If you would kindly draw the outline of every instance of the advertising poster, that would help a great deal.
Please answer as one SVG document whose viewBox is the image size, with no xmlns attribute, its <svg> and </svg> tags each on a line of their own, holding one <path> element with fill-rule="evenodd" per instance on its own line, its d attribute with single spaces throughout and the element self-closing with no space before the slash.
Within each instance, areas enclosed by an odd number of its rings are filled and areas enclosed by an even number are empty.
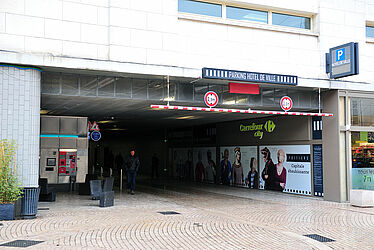
<svg viewBox="0 0 374 250">
<path fill-rule="evenodd" d="M 374 190 L 374 168 L 352 168 L 352 189 L 353 189 Z"/>
<path fill-rule="evenodd" d="M 310 145 L 282 145 L 280 146 L 259 146 L 260 154 L 260 188 L 263 189 L 272 190 L 305 195 L 311 195 L 311 173 L 310 150 Z"/>
<path fill-rule="evenodd" d="M 352 168 L 351 172 L 352 184 L 352 189 L 374 190 L 374 132 L 364 132 L 352 132 Z"/>
<path fill-rule="evenodd" d="M 217 175 L 216 152 L 216 148 L 214 147 L 199 147 L 193 149 L 193 164 L 194 180 L 198 182 L 201 182 L 216 183 L 217 179 Z"/>
<path fill-rule="evenodd" d="M 313 146 L 313 177 L 314 191 L 314 195 L 322 197 L 324 195 L 323 192 L 323 170 L 322 151 L 322 144 L 316 144 L 314 145 Z"/>
<path fill-rule="evenodd" d="M 192 148 L 174 148 L 173 147 L 171 156 L 172 156 L 170 169 L 169 170 L 169 176 L 175 177 L 181 179 L 189 180 L 193 180 L 193 169 L 192 164 L 193 157 L 192 159 L 193 153 Z"/>
<path fill-rule="evenodd" d="M 220 183 L 226 185 L 230 185 L 244 187 L 249 187 L 257 189 L 259 181 L 259 176 L 257 158 L 257 146 L 228 146 L 226 147 L 224 146 L 220 148 L 220 161 L 219 165 L 220 177 Z"/>
</svg>

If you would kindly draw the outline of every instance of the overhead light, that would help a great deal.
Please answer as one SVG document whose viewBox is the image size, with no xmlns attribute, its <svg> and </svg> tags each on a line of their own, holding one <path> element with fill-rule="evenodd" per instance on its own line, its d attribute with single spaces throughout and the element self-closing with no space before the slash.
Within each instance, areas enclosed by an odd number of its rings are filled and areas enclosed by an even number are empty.
<svg viewBox="0 0 374 250">
<path fill-rule="evenodd" d="M 234 105 L 236 103 L 235 100 L 230 100 L 232 101 L 224 101 L 223 104 L 226 105 Z"/>
<path fill-rule="evenodd" d="M 124 131 L 128 129 L 122 128 L 113 128 L 111 129 L 105 129 L 107 132 L 107 130 L 116 131 Z"/>
<path fill-rule="evenodd" d="M 77 152 L 77 149 L 61 149 L 58 151 L 63 152 Z"/>
<path fill-rule="evenodd" d="M 40 112 L 41 115 L 48 114 L 49 112 L 50 111 L 46 110 L 41 109 Z"/>
<path fill-rule="evenodd" d="M 104 120 L 96 122 L 102 124 L 110 123 L 114 123 L 114 121 L 112 120 Z"/>
<path fill-rule="evenodd" d="M 184 116 L 180 117 L 174 118 L 179 120 L 190 119 L 196 119 L 199 117 L 195 116 Z"/>
</svg>

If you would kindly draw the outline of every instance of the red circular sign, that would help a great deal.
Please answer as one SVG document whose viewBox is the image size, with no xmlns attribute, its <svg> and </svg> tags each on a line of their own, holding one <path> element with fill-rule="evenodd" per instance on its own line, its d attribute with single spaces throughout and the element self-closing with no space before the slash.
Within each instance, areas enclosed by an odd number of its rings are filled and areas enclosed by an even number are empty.
<svg viewBox="0 0 374 250">
<path fill-rule="evenodd" d="M 280 99 L 280 105 L 282 109 L 286 112 L 292 109 L 293 105 L 293 102 L 291 98 L 287 96 L 285 96 Z"/>
<path fill-rule="evenodd" d="M 208 91 L 204 96 L 204 101 L 207 106 L 213 108 L 211 107 L 215 107 L 218 104 L 219 100 L 217 93 L 216 93 L 213 91 Z"/>
</svg>

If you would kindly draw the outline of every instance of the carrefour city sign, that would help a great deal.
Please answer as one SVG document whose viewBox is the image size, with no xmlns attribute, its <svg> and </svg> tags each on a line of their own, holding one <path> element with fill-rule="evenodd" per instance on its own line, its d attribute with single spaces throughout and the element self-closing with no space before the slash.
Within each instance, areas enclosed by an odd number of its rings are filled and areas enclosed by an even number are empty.
<svg viewBox="0 0 374 250">
<path fill-rule="evenodd" d="M 255 137 L 259 137 L 257 138 L 262 139 L 264 134 L 264 132 L 272 133 L 274 130 L 276 126 L 274 122 L 271 120 L 269 120 L 264 123 L 259 123 L 257 124 L 253 122 L 252 124 L 248 125 L 240 124 L 239 128 L 241 132 L 254 132 L 253 135 Z"/>
</svg>

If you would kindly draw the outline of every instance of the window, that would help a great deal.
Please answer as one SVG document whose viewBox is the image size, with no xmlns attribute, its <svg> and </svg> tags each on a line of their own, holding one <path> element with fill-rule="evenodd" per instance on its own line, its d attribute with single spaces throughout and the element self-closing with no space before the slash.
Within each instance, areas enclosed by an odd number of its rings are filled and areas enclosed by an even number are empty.
<svg viewBox="0 0 374 250">
<path fill-rule="evenodd" d="M 267 23 L 268 21 L 268 13 L 264 11 L 253 10 L 249 9 L 239 8 L 235 7 L 227 6 L 226 10 L 227 18 L 239 20 L 243 20 L 260 22 Z"/>
<path fill-rule="evenodd" d="M 305 29 L 310 29 L 310 18 L 298 16 L 289 15 L 276 13 L 273 13 L 272 16 L 272 23 L 273 25 L 277 25 L 291 27 Z"/>
<path fill-rule="evenodd" d="M 218 17 L 222 17 L 222 5 L 209 3 L 202 2 L 189 0 L 178 0 L 178 11 L 180 12 L 184 12 L 196 14 Z"/>
<path fill-rule="evenodd" d="M 366 37 L 370 38 L 374 38 L 374 27 L 370 26 L 366 26 Z"/>
</svg>

